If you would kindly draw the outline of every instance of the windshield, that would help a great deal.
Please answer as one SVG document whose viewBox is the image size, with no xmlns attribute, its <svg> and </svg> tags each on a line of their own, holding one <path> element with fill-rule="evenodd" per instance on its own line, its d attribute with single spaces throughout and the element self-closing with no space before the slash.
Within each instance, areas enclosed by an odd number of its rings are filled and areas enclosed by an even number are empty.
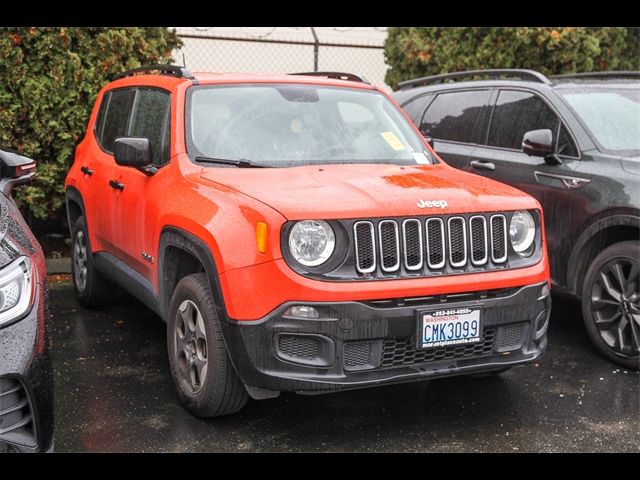
<svg viewBox="0 0 640 480">
<path fill-rule="evenodd" d="M 249 161 L 275 167 L 327 163 L 377 163 L 424 164 L 433 163 L 421 139 L 394 105 L 384 95 L 374 91 L 299 84 L 244 84 L 246 85 L 192 87 L 189 91 L 186 113 L 188 147 L 190 156 Z"/>
<path fill-rule="evenodd" d="M 611 153 L 627 156 L 637 155 L 640 151 L 640 90 L 631 88 L 607 89 L 590 89 L 562 91 L 560 93 L 586 125 L 599 144 L 607 151 Z"/>
</svg>

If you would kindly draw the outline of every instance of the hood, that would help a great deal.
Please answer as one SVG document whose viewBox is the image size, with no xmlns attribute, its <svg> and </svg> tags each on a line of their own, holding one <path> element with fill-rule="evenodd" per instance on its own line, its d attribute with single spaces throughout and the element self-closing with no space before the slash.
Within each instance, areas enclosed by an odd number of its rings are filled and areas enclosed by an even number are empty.
<svg viewBox="0 0 640 480">
<path fill-rule="evenodd" d="M 216 168 L 204 167 L 200 174 L 203 179 L 230 187 L 272 207 L 290 220 L 310 218 L 336 219 L 461 213 L 535 208 L 539 205 L 533 198 L 509 186 L 441 164 L 425 166 L 403 166 L 384 164 L 350 164 L 261 169 Z"/>
<path fill-rule="evenodd" d="M 621 157 L 621 163 L 623 168 L 626 172 L 631 173 L 636 175 L 640 175 L 640 156 L 635 156 L 633 157 Z"/>
</svg>

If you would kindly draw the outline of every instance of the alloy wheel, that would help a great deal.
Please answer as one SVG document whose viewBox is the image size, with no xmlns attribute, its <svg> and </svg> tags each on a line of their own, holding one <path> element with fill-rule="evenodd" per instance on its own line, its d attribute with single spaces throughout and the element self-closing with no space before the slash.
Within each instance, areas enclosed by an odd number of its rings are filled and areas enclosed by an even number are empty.
<svg viewBox="0 0 640 480">
<path fill-rule="evenodd" d="M 184 300 L 179 307 L 174 331 L 175 339 L 175 353 L 182 384 L 193 393 L 198 393 L 203 387 L 206 377 L 208 365 L 208 354 L 206 334 L 203 317 L 195 303 L 190 300 Z"/>
<path fill-rule="evenodd" d="M 591 290 L 591 310 L 595 326 L 602 339 L 616 354 L 628 357 L 636 357 L 640 352 L 640 264 L 637 259 L 625 258 L 616 258 L 604 264 L 598 271 Z"/>
<path fill-rule="evenodd" d="M 73 248 L 74 276 L 74 280 L 78 291 L 82 292 L 86 289 L 87 275 L 87 249 L 85 237 L 83 231 L 79 230 L 76 235 Z"/>
</svg>

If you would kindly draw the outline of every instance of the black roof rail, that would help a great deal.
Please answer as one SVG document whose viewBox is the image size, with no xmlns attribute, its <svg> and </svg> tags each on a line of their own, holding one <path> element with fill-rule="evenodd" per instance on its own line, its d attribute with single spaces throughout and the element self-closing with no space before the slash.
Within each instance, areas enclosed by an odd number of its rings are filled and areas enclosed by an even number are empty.
<svg viewBox="0 0 640 480">
<path fill-rule="evenodd" d="M 398 85 L 401 90 L 405 88 L 442 83 L 448 80 L 452 80 L 476 76 L 488 76 L 498 80 L 501 77 L 514 77 L 520 80 L 529 80 L 550 85 L 551 81 L 544 75 L 537 71 L 525 69 L 485 69 L 483 70 L 473 70 L 448 73 L 420 78 L 401 82 Z"/>
<path fill-rule="evenodd" d="M 313 76 L 317 76 L 334 79 L 351 81 L 364 83 L 371 84 L 364 76 L 357 74 L 341 72 L 332 72 L 326 71 L 324 72 L 311 72 L 289 73 L 289 75 Z"/>
<path fill-rule="evenodd" d="M 191 79 L 195 78 L 191 72 L 183 67 L 167 64 L 153 64 L 155 65 L 144 66 L 128 70 L 117 75 L 112 80 L 116 80 L 128 77 L 140 73 L 149 73 L 157 71 L 162 75 L 168 75 L 175 76 L 179 78 L 184 78 Z"/>
<path fill-rule="evenodd" d="M 577 78 L 636 78 L 640 79 L 640 71 L 597 71 L 595 72 L 587 72 L 568 74 L 555 75 L 550 78 L 566 79 Z"/>
</svg>

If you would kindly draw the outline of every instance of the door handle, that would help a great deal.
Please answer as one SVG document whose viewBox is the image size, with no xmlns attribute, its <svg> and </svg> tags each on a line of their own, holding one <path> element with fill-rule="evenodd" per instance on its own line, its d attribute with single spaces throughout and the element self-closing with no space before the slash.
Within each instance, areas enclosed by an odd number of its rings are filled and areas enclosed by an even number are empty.
<svg viewBox="0 0 640 480">
<path fill-rule="evenodd" d="M 110 187 L 117 190 L 121 190 L 120 191 L 124 190 L 125 185 L 122 183 L 115 180 L 110 180 L 109 183 Z"/>
<path fill-rule="evenodd" d="M 93 170 L 86 166 L 82 166 L 80 170 L 81 170 L 81 172 L 89 176 L 90 176 L 93 174 Z"/>
<path fill-rule="evenodd" d="M 491 162 L 481 161 L 475 161 L 475 160 L 470 162 L 471 166 L 477 169 L 481 169 L 493 171 L 495 170 L 495 164 Z"/>
</svg>

